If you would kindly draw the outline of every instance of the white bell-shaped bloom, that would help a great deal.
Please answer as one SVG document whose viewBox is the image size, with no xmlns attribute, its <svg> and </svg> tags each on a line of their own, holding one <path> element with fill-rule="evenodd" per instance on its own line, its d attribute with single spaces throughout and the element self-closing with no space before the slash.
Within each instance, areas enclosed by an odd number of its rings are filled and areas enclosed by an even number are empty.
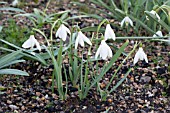
<svg viewBox="0 0 170 113">
<path fill-rule="evenodd" d="M 13 5 L 14 7 L 18 5 L 19 3 L 19 1 L 18 0 L 14 0 L 12 3 L 12 7 Z"/>
<path fill-rule="evenodd" d="M 121 21 L 121 26 L 122 28 L 125 22 L 126 26 L 129 24 L 133 27 L 133 23 L 131 19 L 127 16 Z"/>
<path fill-rule="evenodd" d="M 70 30 L 63 24 L 61 24 L 56 33 L 56 37 L 58 37 L 62 39 L 64 42 L 66 39 L 67 35 L 68 34 L 66 33 L 71 34 Z"/>
<path fill-rule="evenodd" d="M 153 36 L 154 37 L 163 37 L 163 35 L 161 31 L 157 31 Z"/>
<path fill-rule="evenodd" d="M 160 20 L 160 16 L 155 12 L 157 11 L 151 10 L 150 13 L 156 16 L 158 20 Z M 146 16 L 146 19 L 149 20 L 148 16 Z"/>
<path fill-rule="evenodd" d="M 142 47 L 139 47 L 139 49 L 135 55 L 133 64 L 135 65 L 138 61 L 140 58 L 140 60 L 144 60 L 148 63 L 147 55 L 145 54 Z"/>
<path fill-rule="evenodd" d="M 39 42 L 35 39 L 34 35 L 31 35 L 29 39 L 24 42 L 22 46 L 24 48 L 33 48 L 36 44 L 36 48 L 40 51 L 41 51 L 41 48 Z"/>
<path fill-rule="evenodd" d="M 116 39 L 115 34 L 110 25 L 111 24 L 107 24 L 105 32 L 104 37 L 105 40 L 110 39 L 116 40 L 114 39 Z"/>
<path fill-rule="evenodd" d="M 101 59 L 102 58 L 104 60 L 106 60 L 108 56 L 109 58 L 112 57 L 112 51 L 110 47 L 106 44 L 105 40 L 102 40 L 100 45 L 96 53 L 95 58 L 96 60 L 99 55 Z"/>
<path fill-rule="evenodd" d="M 89 43 L 87 44 L 92 45 L 91 41 L 80 31 L 79 30 L 75 43 L 75 49 L 77 49 L 79 43 L 83 48 L 84 46 L 84 42 Z"/>
</svg>

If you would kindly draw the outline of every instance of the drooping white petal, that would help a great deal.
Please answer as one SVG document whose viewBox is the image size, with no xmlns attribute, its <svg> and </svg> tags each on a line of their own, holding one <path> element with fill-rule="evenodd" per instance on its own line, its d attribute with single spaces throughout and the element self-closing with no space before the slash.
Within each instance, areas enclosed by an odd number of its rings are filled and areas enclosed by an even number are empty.
<svg viewBox="0 0 170 113">
<path fill-rule="evenodd" d="M 133 28 L 133 22 L 127 15 L 121 22 L 121 26 L 122 28 L 124 24 L 128 25 L 129 23 Z"/>
<path fill-rule="evenodd" d="M 58 37 L 62 39 L 64 41 L 65 41 L 67 37 L 67 33 L 70 34 L 71 34 L 69 29 L 63 24 L 61 24 L 56 33 L 56 37 Z"/>
<path fill-rule="evenodd" d="M 139 59 L 139 55 L 140 55 L 138 51 L 135 55 L 133 64 L 135 65 L 138 61 Z"/>
<path fill-rule="evenodd" d="M 89 43 L 87 44 L 92 45 L 91 41 L 80 31 L 79 30 L 78 35 L 75 42 L 75 48 L 76 50 L 79 43 L 82 47 L 84 47 L 84 42 Z"/>
<path fill-rule="evenodd" d="M 12 6 L 17 6 L 19 2 L 17 1 L 19 0 L 15 0 L 12 2 Z"/>
<path fill-rule="evenodd" d="M 84 43 L 83 39 L 82 34 L 79 34 L 78 36 L 79 40 L 78 41 L 81 46 L 84 47 Z"/>
<path fill-rule="evenodd" d="M 96 60 L 99 55 L 100 54 L 101 46 L 100 45 L 98 49 L 97 50 L 97 51 L 95 55 L 95 58 Z"/>
<path fill-rule="evenodd" d="M 102 41 L 96 53 L 95 58 L 97 58 L 99 54 L 100 58 L 102 58 L 104 60 L 108 59 L 106 58 L 108 57 L 112 57 L 112 52 L 110 48 L 106 43 L 105 40 L 102 40 Z"/>
<path fill-rule="evenodd" d="M 121 22 L 121 26 L 122 28 L 125 22 L 125 17 Z"/>
<path fill-rule="evenodd" d="M 24 48 L 33 48 L 34 44 L 35 46 L 34 38 L 35 40 L 34 35 L 31 35 L 29 39 L 24 42 L 22 46 Z"/>
<path fill-rule="evenodd" d="M 157 36 L 162 37 L 163 37 L 162 31 L 158 31 L 152 36 L 155 37 L 159 37 Z"/>
<path fill-rule="evenodd" d="M 90 42 L 90 38 L 89 40 L 82 32 L 83 41 L 90 45 L 92 45 L 91 40 Z"/>
<path fill-rule="evenodd" d="M 65 32 L 63 28 L 60 32 L 59 37 L 60 39 L 61 37 L 63 41 L 65 41 L 67 37 L 67 33 L 66 30 Z"/>
<path fill-rule="evenodd" d="M 77 49 L 79 40 L 79 37 L 77 37 L 75 41 L 75 49 Z"/>
<path fill-rule="evenodd" d="M 131 19 L 129 17 L 129 22 L 132 27 L 133 27 L 133 23 Z"/>
<path fill-rule="evenodd" d="M 41 51 L 41 48 L 39 43 L 35 38 L 35 43 L 38 50 Z"/>
<path fill-rule="evenodd" d="M 140 58 L 140 60 L 144 60 L 148 63 L 147 55 L 145 54 L 142 47 L 141 46 L 135 55 L 133 64 L 135 65 L 138 61 Z"/>
<path fill-rule="evenodd" d="M 146 62 L 148 63 L 147 55 L 144 53 L 143 52 L 144 56 L 143 54 L 145 61 Z"/>
<path fill-rule="evenodd" d="M 113 54 L 111 49 L 112 48 L 108 47 L 108 57 L 111 58 Z"/>
<path fill-rule="evenodd" d="M 70 30 L 65 26 L 63 25 L 64 28 L 68 34 L 71 34 Z"/>
<path fill-rule="evenodd" d="M 103 43 L 101 46 L 100 52 L 100 56 L 103 60 L 107 60 L 106 59 L 108 55 L 108 50 L 107 46 Z"/>
<path fill-rule="evenodd" d="M 24 48 L 33 48 L 36 44 L 36 48 L 40 51 L 41 51 L 41 48 L 39 42 L 35 39 L 34 35 L 31 35 L 29 39 L 25 41 L 23 45 L 21 46 Z"/>
<path fill-rule="evenodd" d="M 60 27 L 57 31 L 55 36 L 58 37 L 59 35 L 60 33 L 61 35 L 60 31 L 61 33 L 61 29 Z"/>
<path fill-rule="evenodd" d="M 116 38 L 115 39 L 115 34 L 110 25 L 111 24 L 107 24 L 104 36 L 105 40 L 110 39 L 111 39 L 115 40 Z"/>
</svg>

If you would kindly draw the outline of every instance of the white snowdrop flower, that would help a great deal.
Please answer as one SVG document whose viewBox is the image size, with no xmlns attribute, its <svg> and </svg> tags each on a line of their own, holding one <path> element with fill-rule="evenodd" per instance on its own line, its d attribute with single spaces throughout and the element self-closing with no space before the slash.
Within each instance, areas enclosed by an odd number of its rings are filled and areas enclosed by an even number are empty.
<svg viewBox="0 0 170 113">
<path fill-rule="evenodd" d="M 133 28 L 133 23 L 131 19 L 127 16 L 121 21 L 121 27 L 123 27 L 124 23 L 125 23 L 127 27 L 129 23 Z"/>
<path fill-rule="evenodd" d="M 34 35 L 31 35 L 29 39 L 24 42 L 22 46 L 24 48 L 33 48 L 36 44 L 36 48 L 40 51 L 41 51 L 41 48 L 39 42 L 35 39 Z"/>
<path fill-rule="evenodd" d="M 154 37 L 163 37 L 163 35 L 161 31 L 157 31 L 153 36 Z"/>
<path fill-rule="evenodd" d="M 140 58 L 140 60 L 144 60 L 148 63 L 147 55 L 145 54 L 142 47 L 139 47 L 139 49 L 135 55 L 133 64 L 135 65 L 138 61 Z"/>
<path fill-rule="evenodd" d="M 58 37 L 62 39 L 64 42 L 66 39 L 67 35 L 68 34 L 66 33 L 71 34 L 70 30 L 63 24 L 61 24 L 56 33 L 56 37 Z"/>
<path fill-rule="evenodd" d="M 14 7 L 18 5 L 19 3 L 19 1 L 18 0 L 14 0 L 12 3 L 12 7 L 13 5 Z"/>
<path fill-rule="evenodd" d="M 160 19 L 160 16 L 155 12 L 157 11 L 151 10 L 150 13 L 156 16 L 159 22 Z M 146 16 L 146 19 L 149 20 L 148 16 Z"/>
<path fill-rule="evenodd" d="M 92 45 L 91 41 L 80 31 L 79 30 L 75 43 L 75 49 L 77 49 L 79 43 L 83 48 L 84 46 L 84 42 L 89 43 L 87 44 Z"/>
<path fill-rule="evenodd" d="M 96 53 L 95 58 L 96 60 L 99 55 L 101 59 L 102 58 L 104 60 L 106 60 L 108 56 L 109 58 L 112 57 L 112 51 L 110 47 L 106 44 L 105 40 L 102 40 L 100 45 Z"/>
<path fill-rule="evenodd" d="M 110 25 L 111 24 L 107 24 L 105 32 L 104 37 L 105 40 L 110 39 L 116 40 L 114 39 L 116 39 L 115 34 Z"/>
</svg>

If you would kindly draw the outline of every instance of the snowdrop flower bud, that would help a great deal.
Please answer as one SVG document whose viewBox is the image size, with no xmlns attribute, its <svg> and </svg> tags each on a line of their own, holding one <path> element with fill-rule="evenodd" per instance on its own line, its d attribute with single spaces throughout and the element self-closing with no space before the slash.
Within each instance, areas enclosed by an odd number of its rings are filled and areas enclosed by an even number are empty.
<svg viewBox="0 0 170 113">
<path fill-rule="evenodd" d="M 92 45 L 91 41 L 80 31 L 79 30 L 78 35 L 75 42 L 75 49 L 77 49 L 79 43 L 82 47 L 84 47 L 84 42 L 89 43 L 87 44 Z"/>
<path fill-rule="evenodd" d="M 155 12 L 157 11 L 151 10 L 150 13 L 156 16 L 159 22 L 160 19 L 160 16 Z M 146 19 L 149 20 L 148 16 L 146 16 Z"/>
<path fill-rule="evenodd" d="M 163 35 L 161 31 L 157 31 L 153 36 L 154 37 L 163 37 Z"/>
<path fill-rule="evenodd" d="M 61 24 L 56 33 L 56 37 L 58 37 L 62 39 L 64 42 L 66 39 L 67 35 L 68 34 L 66 33 L 71 34 L 70 30 L 63 24 Z"/>
<path fill-rule="evenodd" d="M 106 44 L 105 40 L 102 40 L 100 45 L 96 53 L 95 58 L 96 60 L 99 54 L 101 59 L 102 58 L 104 60 L 108 59 L 106 58 L 108 57 L 112 57 L 112 51 L 110 47 Z"/>
<path fill-rule="evenodd" d="M 135 65 L 138 61 L 140 58 L 140 60 L 144 60 L 148 63 L 147 55 L 145 54 L 142 47 L 139 47 L 139 49 L 135 55 L 133 64 Z"/>
<path fill-rule="evenodd" d="M 131 19 L 127 16 L 121 21 L 121 27 L 123 27 L 124 23 L 125 23 L 127 27 L 129 23 L 133 28 L 133 23 Z"/>
<path fill-rule="evenodd" d="M 111 24 L 107 24 L 105 32 L 104 37 L 105 40 L 110 39 L 116 40 L 114 39 L 116 39 L 115 34 L 110 25 Z"/>
<path fill-rule="evenodd" d="M 18 5 L 19 1 L 18 0 L 14 0 L 12 3 L 12 7 L 13 5 L 14 7 Z"/>
<path fill-rule="evenodd" d="M 24 48 L 33 48 L 36 44 L 36 48 L 40 51 L 41 51 L 41 48 L 39 42 L 35 39 L 34 35 L 31 35 L 29 39 L 24 42 L 22 46 Z"/>
</svg>

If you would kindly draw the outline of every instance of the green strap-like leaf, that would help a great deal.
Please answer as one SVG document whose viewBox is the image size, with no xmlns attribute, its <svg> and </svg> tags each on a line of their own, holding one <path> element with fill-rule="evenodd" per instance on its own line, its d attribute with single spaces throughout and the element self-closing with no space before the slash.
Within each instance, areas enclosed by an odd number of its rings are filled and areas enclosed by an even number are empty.
<svg viewBox="0 0 170 113">
<path fill-rule="evenodd" d="M 14 60 L 16 60 L 16 56 L 20 54 L 21 51 L 17 51 L 13 52 L 9 54 L 4 56 L 5 57 L 0 58 L 0 67 L 1 67 L 10 62 Z"/>
<path fill-rule="evenodd" d="M 0 72 L 0 74 L 11 74 L 18 75 L 29 76 L 29 74 L 27 72 L 15 69 L 1 69 Z"/>
<path fill-rule="evenodd" d="M 25 13 L 25 11 L 18 8 L 8 7 L 2 7 L 4 8 L 0 8 L 0 11 L 4 11 L 5 10 L 10 11 L 21 12 Z"/>
<path fill-rule="evenodd" d="M 123 78 L 115 85 L 117 86 L 115 86 L 111 89 L 109 93 L 110 93 L 116 90 L 123 82 L 127 77 L 132 70 L 132 68 L 130 68 Z"/>
</svg>

